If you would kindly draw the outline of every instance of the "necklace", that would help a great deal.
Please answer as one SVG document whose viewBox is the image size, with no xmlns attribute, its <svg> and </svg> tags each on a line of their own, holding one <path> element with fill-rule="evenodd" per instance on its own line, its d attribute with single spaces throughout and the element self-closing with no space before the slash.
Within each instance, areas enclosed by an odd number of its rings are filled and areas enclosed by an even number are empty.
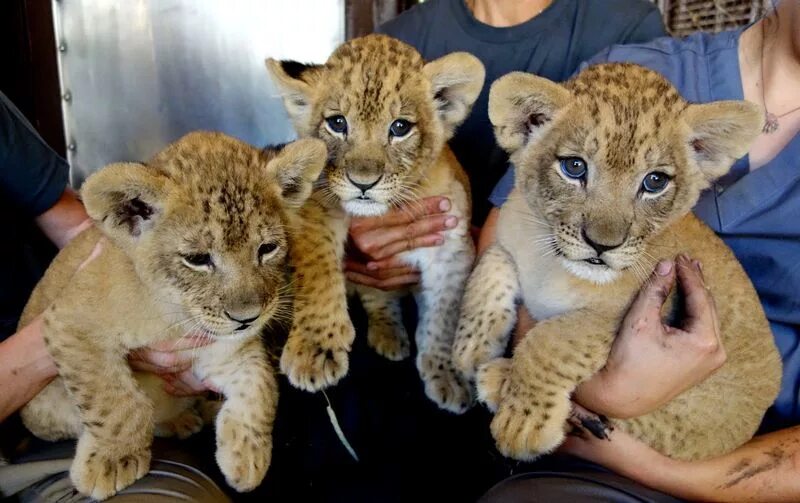
<svg viewBox="0 0 800 503">
<path fill-rule="evenodd" d="M 760 64 L 761 78 L 761 86 L 762 100 L 765 111 L 765 123 L 762 132 L 770 135 L 779 129 L 779 119 L 788 115 L 800 109 L 800 106 L 790 110 L 780 115 L 776 115 L 773 113 L 768 111 L 765 96 L 764 62 L 764 56 L 765 34 L 764 22 L 762 20 L 761 25 L 762 42 L 761 40 L 761 60 Z"/>
</svg>

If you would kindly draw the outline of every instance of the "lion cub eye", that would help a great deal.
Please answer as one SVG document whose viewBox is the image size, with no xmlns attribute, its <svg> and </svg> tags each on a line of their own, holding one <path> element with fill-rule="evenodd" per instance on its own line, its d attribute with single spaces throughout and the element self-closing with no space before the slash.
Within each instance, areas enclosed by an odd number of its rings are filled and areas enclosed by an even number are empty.
<svg viewBox="0 0 800 503">
<path fill-rule="evenodd" d="M 664 190 L 670 181 L 670 177 L 666 173 L 660 172 L 651 172 L 646 175 L 642 182 L 642 190 L 649 193 L 658 193 Z"/>
<path fill-rule="evenodd" d="M 213 261 L 209 253 L 202 253 L 200 254 L 192 254 L 184 255 L 182 258 L 184 264 L 193 269 L 197 269 L 208 270 L 213 266 Z"/>
<path fill-rule="evenodd" d="M 277 243 L 266 243 L 260 245 L 258 249 L 258 260 L 262 263 L 273 255 L 277 251 L 278 247 Z"/>
<path fill-rule="evenodd" d="M 586 162 L 582 159 L 577 157 L 569 157 L 560 159 L 561 171 L 568 177 L 574 179 L 582 179 L 586 176 L 587 170 Z"/>
<path fill-rule="evenodd" d="M 345 117 L 341 115 L 335 115 L 325 119 L 328 126 L 333 132 L 341 134 L 346 134 L 348 129 L 348 125 Z"/>
<path fill-rule="evenodd" d="M 393 121 L 389 129 L 389 135 L 392 137 L 404 137 L 411 131 L 412 127 L 412 123 L 407 120 L 403 119 L 398 119 Z"/>
</svg>

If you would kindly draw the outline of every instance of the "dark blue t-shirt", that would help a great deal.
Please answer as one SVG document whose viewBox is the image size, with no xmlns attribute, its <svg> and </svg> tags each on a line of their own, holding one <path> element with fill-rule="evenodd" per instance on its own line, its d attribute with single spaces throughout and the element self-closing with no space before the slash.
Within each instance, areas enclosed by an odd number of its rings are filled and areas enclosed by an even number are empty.
<svg viewBox="0 0 800 503">
<path fill-rule="evenodd" d="M 18 318 L 31 292 L 47 265 L 47 253 L 36 238 L 32 220 L 53 206 L 66 188 L 68 180 L 68 164 L 51 150 L 21 113 L 4 95 L 0 92 L 0 228 L 6 236 L 0 248 L 0 341 L 14 332 Z"/>
<path fill-rule="evenodd" d="M 458 51 L 466 51 L 478 57 L 486 67 L 486 83 L 469 116 L 449 144 L 469 175 L 472 185 L 474 208 L 474 223 L 481 225 L 490 207 L 488 200 L 491 190 L 506 170 L 507 157 L 495 144 L 493 131 L 487 115 L 488 91 L 494 80 L 512 71 L 525 71 L 559 81 L 568 78 L 581 63 L 612 44 L 648 41 L 666 34 L 659 11 L 651 2 L 644 0 L 554 0 L 550 6 L 529 21 L 512 27 L 496 28 L 476 20 L 463 0 L 430 0 L 418 5 L 382 26 L 379 31 L 399 39 L 415 47 L 427 61 Z"/>
</svg>

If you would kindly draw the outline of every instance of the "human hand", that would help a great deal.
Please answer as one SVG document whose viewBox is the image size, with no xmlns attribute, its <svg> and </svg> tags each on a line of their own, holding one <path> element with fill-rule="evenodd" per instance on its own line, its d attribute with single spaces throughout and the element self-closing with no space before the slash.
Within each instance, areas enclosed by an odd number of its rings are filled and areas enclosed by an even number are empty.
<svg viewBox="0 0 800 503">
<path fill-rule="evenodd" d="M 587 408 L 611 417 L 624 418 L 636 417 L 647 413 L 668 402 L 686 390 L 702 382 L 725 362 L 726 356 L 721 340 L 718 319 L 713 299 L 705 286 L 700 263 L 682 255 L 675 262 L 663 261 L 658 264 L 648 283 L 644 285 L 628 311 L 610 353 L 605 367 L 593 377 L 579 386 L 574 395 L 576 401 Z M 684 292 L 686 317 L 682 327 L 671 327 L 662 322 L 661 309 L 677 277 Z"/>
<path fill-rule="evenodd" d="M 420 273 L 397 258 L 397 254 L 416 248 L 439 246 L 445 241 L 442 232 L 455 227 L 458 223 L 457 217 L 446 213 L 452 207 L 450 202 L 446 197 L 427 197 L 419 201 L 396 208 L 379 217 L 356 217 L 352 219 L 350 227 L 350 239 L 352 247 L 345 262 L 345 271 L 349 281 L 386 290 L 394 289 L 418 283 Z"/>
<path fill-rule="evenodd" d="M 207 390 L 218 391 L 210 381 L 201 381 L 194 374 L 192 370 L 193 353 L 192 349 L 209 344 L 214 340 L 204 335 L 188 335 L 176 341 L 166 341 L 133 350 L 128 356 L 128 360 L 132 369 L 156 374 L 164 380 L 164 389 L 169 393 L 176 396 L 187 396 L 201 394 Z"/>
</svg>

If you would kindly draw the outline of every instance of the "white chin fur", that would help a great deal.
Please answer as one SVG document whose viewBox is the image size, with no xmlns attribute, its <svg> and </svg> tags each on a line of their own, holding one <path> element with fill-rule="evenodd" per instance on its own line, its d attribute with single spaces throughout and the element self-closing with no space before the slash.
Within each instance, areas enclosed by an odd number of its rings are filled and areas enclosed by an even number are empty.
<svg viewBox="0 0 800 503">
<path fill-rule="evenodd" d="M 568 272 L 581 279 L 589 281 L 598 284 L 604 284 L 612 282 L 619 277 L 620 272 L 606 266 L 589 264 L 565 259 L 561 258 L 561 263 Z"/>
<path fill-rule="evenodd" d="M 354 199 L 349 201 L 343 202 L 343 209 L 349 214 L 355 216 L 379 216 L 385 213 L 388 209 L 387 205 L 373 200 L 364 200 Z"/>
</svg>

